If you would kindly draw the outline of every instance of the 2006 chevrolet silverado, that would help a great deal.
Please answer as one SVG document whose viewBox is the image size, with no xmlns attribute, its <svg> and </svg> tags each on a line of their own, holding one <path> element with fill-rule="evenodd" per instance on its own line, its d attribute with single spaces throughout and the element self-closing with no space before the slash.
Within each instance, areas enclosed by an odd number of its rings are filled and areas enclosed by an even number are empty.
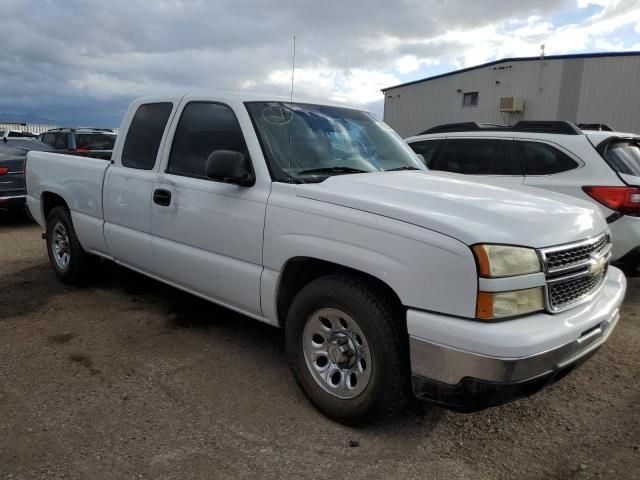
<svg viewBox="0 0 640 480">
<path fill-rule="evenodd" d="M 83 282 L 91 272 L 93 258 L 102 257 L 259 320 L 285 329 L 287 356 L 298 383 L 314 405 L 333 419 L 350 424 L 363 424 L 401 409 L 412 394 L 463 411 L 472 411 L 531 394 L 563 376 L 605 342 L 615 325 L 627 283 L 619 270 L 608 266 L 611 245 L 607 224 L 596 208 L 577 199 L 529 188 L 475 183 L 455 174 L 428 172 L 399 136 L 368 113 L 355 109 L 244 95 L 216 94 L 150 98 L 134 101 L 126 115 L 110 161 L 30 151 L 27 162 L 27 203 L 32 216 L 44 227 L 48 253 L 55 273 L 65 283 Z"/>
</svg>

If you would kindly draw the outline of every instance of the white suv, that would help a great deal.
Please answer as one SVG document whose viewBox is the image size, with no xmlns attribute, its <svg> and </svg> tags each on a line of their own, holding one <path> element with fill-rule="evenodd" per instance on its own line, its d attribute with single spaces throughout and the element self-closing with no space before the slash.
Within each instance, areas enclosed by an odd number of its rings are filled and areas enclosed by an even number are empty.
<svg viewBox="0 0 640 480">
<path fill-rule="evenodd" d="M 510 127 L 492 124 L 466 123 L 440 125 L 406 140 L 415 152 L 419 154 L 429 169 L 472 175 L 483 181 L 498 179 L 504 182 L 527 185 L 555 191 L 596 202 L 601 208 L 608 222 L 613 238 L 612 259 L 633 271 L 640 263 L 640 135 L 607 131 L 582 131 L 570 122 L 552 121 L 522 121 Z"/>
</svg>

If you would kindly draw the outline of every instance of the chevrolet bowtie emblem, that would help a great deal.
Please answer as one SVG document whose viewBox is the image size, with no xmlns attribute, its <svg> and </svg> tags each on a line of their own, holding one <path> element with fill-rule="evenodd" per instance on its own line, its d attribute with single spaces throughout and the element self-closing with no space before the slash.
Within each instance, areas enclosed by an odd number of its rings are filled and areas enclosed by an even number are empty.
<svg viewBox="0 0 640 480">
<path fill-rule="evenodd" d="M 592 275 L 597 275 L 601 273 L 604 269 L 606 264 L 606 258 L 603 256 L 595 255 L 591 255 L 589 262 L 589 273 Z"/>
</svg>

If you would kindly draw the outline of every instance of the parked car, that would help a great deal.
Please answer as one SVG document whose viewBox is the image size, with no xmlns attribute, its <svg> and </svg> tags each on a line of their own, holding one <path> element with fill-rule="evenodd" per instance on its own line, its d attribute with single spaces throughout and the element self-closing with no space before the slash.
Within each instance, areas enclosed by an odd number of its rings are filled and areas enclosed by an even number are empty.
<svg viewBox="0 0 640 480">
<path fill-rule="evenodd" d="M 473 411 L 531 394 L 565 375 L 606 341 L 616 324 L 626 285 L 624 274 L 609 265 L 610 233 L 602 213 L 591 203 L 522 186 L 485 185 L 455 174 L 430 172 L 393 130 L 364 111 L 336 106 L 289 102 L 277 97 L 215 94 L 148 98 L 135 101 L 127 111 L 111 162 L 50 153 L 29 152 L 27 164 L 28 208 L 44 230 L 51 266 L 61 282 L 82 283 L 92 274 L 92 257 L 105 258 L 261 321 L 284 328 L 288 360 L 298 382 L 313 404 L 332 419 L 358 425 L 398 412 L 410 398 L 411 386 L 415 395 L 463 411 Z"/>
<path fill-rule="evenodd" d="M 103 159 L 110 159 L 117 135 L 111 129 L 69 128 L 61 128 L 48 131 L 38 136 L 38 139 L 52 147 L 56 152 Z"/>
<path fill-rule="evenodd" d="M 518 185 L 522 184 L 559 192 L 591 201 L 601 208 L 611 229 L 613 241 L 612 259 L 631 271 L 640 265 L 640 136 L 626 133 L 603 131 L 582 131 L 569 122 L 534 122 L 524 121 L 510 127 L 469 123 L 440 125 L 406 140 L 412 149 L 421 155 L 429 169 L 472 175 L 475 180 L 486 181 L 498 178 L 502 181 Z"/>
<path fill-rule="evenodd" d="M 24 176 L 24 166 L 26 159 L 27 152 L 31 150 L 42 151 L 51 151 L 51 148 L 32 138 L 24 137 L 19 137 L 15 138 L 6 136 L 0 143 L 0 209 L 5 210 L 21 209 L 25 207 L 26 190 Z"/>
</svg>

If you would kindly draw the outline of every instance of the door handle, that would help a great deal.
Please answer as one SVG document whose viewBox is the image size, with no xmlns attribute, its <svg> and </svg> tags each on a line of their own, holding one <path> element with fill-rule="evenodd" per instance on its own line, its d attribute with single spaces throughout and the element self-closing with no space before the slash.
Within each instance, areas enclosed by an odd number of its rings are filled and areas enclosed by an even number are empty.
<svg viewBox="0 0 640 480">
<path fill-rule="evenodd" d="M 153 202 L 161 206 L 169 206 L 171 202 L 171 192 L 167 190 L 161 189 L 156 189 L 153 193 Z"/>
</svg>

